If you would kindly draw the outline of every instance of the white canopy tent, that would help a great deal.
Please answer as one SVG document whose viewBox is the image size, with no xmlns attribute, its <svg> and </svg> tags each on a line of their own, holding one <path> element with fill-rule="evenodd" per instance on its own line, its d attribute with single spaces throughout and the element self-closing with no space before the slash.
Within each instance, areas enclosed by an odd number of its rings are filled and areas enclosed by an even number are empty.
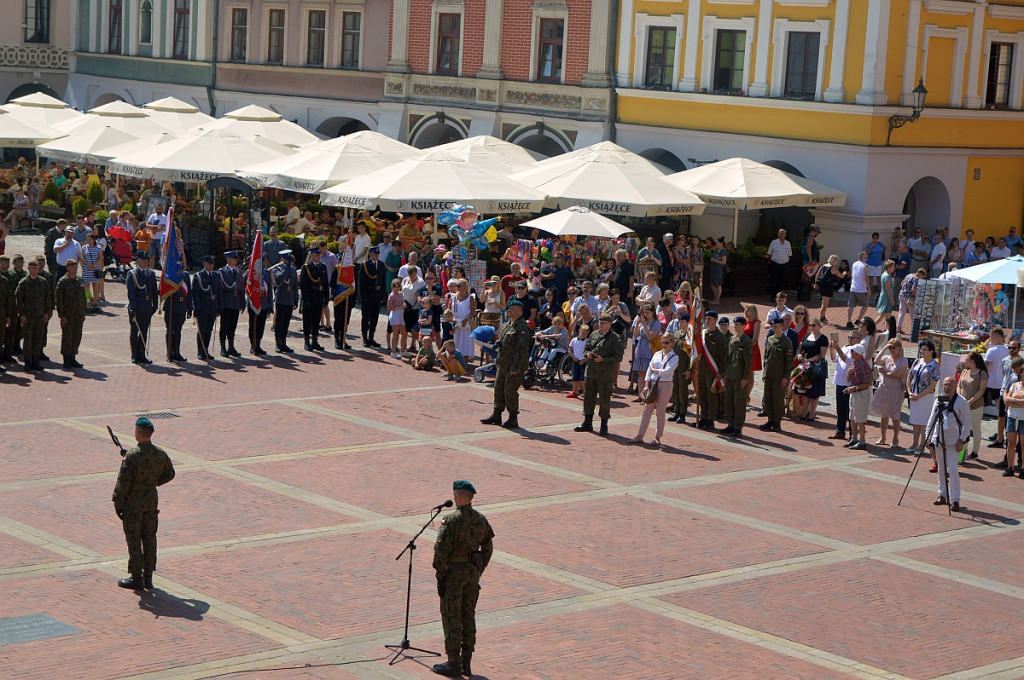
<svg viewBox="0 0 1024 680">
<path fill-rule="evenodd" d="M 41 144 L 37 146 L 38 153 L 46 158 L 87 163 L 101 162 L 106 159 L 100 158 L 97 153 L 116 145 L 120 145 L 130 141 L 137 141 L 138 137 L 122 130 L 108 126 L 86 126 L 85 129 L 77 130 L 67 136 Z"/>
<path fill-rule="evenodd" d="M 453 204 L 472 204 L 479 213 L 490 214 L 525 212 L 537 212 L 542 208 L 546 197 L 544 193 L 461 158 L 441 151 L 429 153 L 380 169 L 358 178 L 342 183 L 320 192 L 322 202 L 327 205 L 348 207 L 371 210 L 379 206 L 382 210 L 409 212 L 439 212 L 447 209 Z"/>
<path fill-rule="evenodd" d="M 200 126 L 200 130 L 227 130 L 241 137 L 250 138 L 257 137 L 272 140 L 279 144 L 294 147 L 303 147 L 321 141 L 321 137 L 290 121 L 284 120 L 280 114 L 259 106 L 249 105 L 227 113 L 223 117 Z"/>
<path fill-rule="evenodd" d="M 167 97 L 145 104 L 142 108 L 148 111 L 151 119 L 172 130 L 181 132 L 213 122 L 215 118 L 203 112 L 197 107 L 172 97 Z"/>
<path fill-rule="evenodd" d="M 151 119 L 146 111 L 121 101 L 117 101 L 91 110 L 83 116 L 54 125 L 56 129 L 65 131 L 70 138 L 79 135 L 92 135 L 94 131 L 107 127 L 124 132 L 135 138 L 140 138 L 166 132 L 167 128 Z"/>
<path fill-rule="evenodd" d="M 528 150 L 515 144 L 487 135 L 480 135 L 455 141 L 428 149 L 426 153 L 437 152 L 445 152 L 474 163 L 482 165 L 493 171 L 512 173 L 523 171 L 534 166 L 538 160 Z"/>
<path fill-rule="evenodd" d="M 743 158 L 732 158 L 670 175 L 665 179 L 670 183 L 700 196 L 708 205 L 734 208 L 733 243 L 737 240 L 739 211 L 793 206 L 840 207 L 846 204 L 846 194 L 841 191 L 758 162 Z"/>
<path fill-rule="evenodd" d="M 586 148 L 539 162 L 532 168 L 513 174 L 510 178 L 548 194 L 547 208 L 566 208 L 572 205 L 582 205 L 595 212 L 607 215 L 639 217 L 663 215 L 697 215 L 703 212 L 704 204 L 697 196 L 668 183 L 657 166 L 646 159 L 611 142 L 602 142 Z"/>
<path fill-rule="evenodd" d="M 60 137 L 66 133 L 49 128 L 43 123 L 34 124 L 24 120 L 10 113 L 6 107 L 0 106 L 0 147 L 7 147 L 30 148 Z"/>
<path fill-rule="evenodd" d="M 1024 257 L 1018 256 L 1013 256 L 1007 258 L 963 268 L 958 268 L 943 274 L 942 278 L 956 277 L 977 283 L 1014 285 L 1014 296 L 1013 319 L 1016 320 L 1018 293 L 1020 286 L 1024 284 Z"/>
<path fill-rule="evenodd" d="M 617 238 L 631 231 L 631 229 L 599 214 L 593 212 L 582 206 L 571 206 L 565 209 L 524 222 L 521 226 L 536 228 L 557 236 L 570 235 Z"/>
<path fill-rule="evenodd" d="M 306 193 L 315 193 L 329 186 L 353 179 L 421 154 L 420 150 L 373 131 L 361 131 L 342 137 L 324 141 L 305 147 L 289 157 L 255 164 L 238 170 L 238 177 L 265 186 Z"/>
<path fill-rule="evenodd" d="M 115 174 L 161 181 L 178 181 L 198 183 L 220 176 L 236 176 L 236 169 L 261 161 L 288 156 L 295 150 L 265 138 L 244 138 L 225 130 L 209 130 L 196 135 L 187 134 L 152 147 L 139 149 L 114 158 L 110 160 L 110 170 Z"/>
<path fill-rule="evenodd" d="M 181 135 L 170 132 L 162 132 L 157 135 L 140 138 L 134 138 L 125 142 L 96 151 L 93 156 L 99 164 L 107 164 L 111 159 L 139 151 L 145 151 L 171 140 L 178 139 Z"/>
<path fill-rule="evenodd" d="M 80 118 L 85 114 L 72 108 L 63 101 L 42 93 L 33 93 L 13 100 L 4 105 L 11 114 L 31 124 L 51 126 L 71 120 Z"/>
</svg>

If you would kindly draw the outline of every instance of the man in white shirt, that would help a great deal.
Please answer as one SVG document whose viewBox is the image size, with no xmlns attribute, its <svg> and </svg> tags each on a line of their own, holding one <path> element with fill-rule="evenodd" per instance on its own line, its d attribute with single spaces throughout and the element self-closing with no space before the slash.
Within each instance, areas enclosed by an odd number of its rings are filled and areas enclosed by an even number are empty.
<svg viewBox="0 0 1024 680">
<path fill-rule="evenodd" d="M 354 260 L 357 266 L 365 262 L 368 258 L 371 245 L 371 238 L 367 231 L 367 227 L 364 221 L 360 221 L 356 223 L 357 233 L 353 240 L 353 254 Z"/>
<path fill-rule="evenodd" d="M 1009 247 L 1008 248 L 1004 237 L 997 240 L 997 246 L 991 250 L 989 257 L 989 261 L 993 261 L 1009 257 L 1013 254 Z"/>
<path fill-rule="evenodd" d="M 422 275 L 422 271 L 418 265 L 419 254 L 416 250 L 410 251 L 407 259 L 407 263 L 401 266 L 396 277 L 403 280 L 409 276 L 409 270 L 413 269 L 417 271 L 418 275 Z"/>
<path fill-rule="evenodd" d="M 830 358 L 834 361 L 835 365 L 833 376 L 836 398 L 836 415 L 837 419 L 835 432 L 829 439 L 841 440 L 846 438 L 846 429 L 849 419 L 850 395 L 846 391 L 849 385 L 847 375 L 851 360 L 851 353 L 854 347 L 862 346 L 863 334 L 858 330 L 853 330 L 848 333 L 846 345 L 840 348 L 835 341 L 830 342 L 829 348 Z"/>
<path fill-rule="evenodd" d="M 377 246 L 380 254 L 380 262 L 386 262 L 386 258 L 390 255 L 394 248 L 393 241 L 393 235 L 389 232 L 385 231 L 382 235 L 382 242 Z"/>
<path fill-rule="evenodd" d="M 158 203 L 155 208 L 155 212 L 148 217 L 146 223 L 153 236 L 150 243 L 148 254 L 152 261 L 159 262 L 162 249 L 162 245 L 167 233 L 168 222 L 163 205 Z"/>
<path fill-rule="evenodd" d="M 861 311 L 856 315 L 858 319 L 863 317 L 869 305 L 869 278 L 866 251 L 861 251 L 858 255 L 858 260 L 854 262 L 851 268 L 850 293 L 848 304 L 848 317 L 846 328 L 850 329 L 854 328 L 852 321 L 854 309 L 859 306 Z"/>
<path fill-rule="evenodd" d="M 937 278 L 942 274 L 944 266 L 944 260 L 947 250 L 946 246 L 944 245 L 941 233 L 936 233 L 933 239 L 933 244 L 929 262 L 930 278 Z"/>
<path fill-rule="evenodd" d="M 54 284 L 67 273 L 66 265 L 69 260 L 80 260 L 83 255 L 82 245 L 74 239 L 75 228 L 69 225 L 65 227 L 63 238 L 57 239 L 54 243 L 54 251 L 56 258 L 57 270 L 54 274 Z"/>
<path fill-rule="evenodd" d="M 938 468 L 938 495 L 934 505 L 946 505 L 948 500 L 951 504 L 951 511 L 960 511 L 960 482 L 957 468 L 959 452 L 964 446 L 971 432 L 971 415 L 967 400 L 956 394 L 956 380 L 952 376 L 942 380 L 943 395 L 936 400 L 925 431 L 930 434 L 928 445 L 936 457 Z M 948 472 L 948 484 L 946 477 Z"/>
<path fill-rule="evenodd" d="M 782 287 L 782 281 L 785 268 L 792 256 L 792 246 L 786 239 L 787 233 L 785 229 L 778 229 L 778 238 L 770 243 L 766 256 L 769 260 L 768 284 L 770 297 L 774 297 Z"/>
<path fill-rule="evenodd" d="M 297 207 L 293 198 L 288 198 L 286 202 L 287 207 L 287 211 L 283 221 L 284 227 L 287 233 L 294 234 L 302 233 L 297 226 L 301 215 L 298 207 Z"/>
<path fill-rule="evenodd" d="M 964 239 L 960 242 L 961 252 L 966 256 L 969 252 L 973 255 L 975 247 L 974 230 L 972 229 L 967 229 L 964 234 Z"/>
</svg>

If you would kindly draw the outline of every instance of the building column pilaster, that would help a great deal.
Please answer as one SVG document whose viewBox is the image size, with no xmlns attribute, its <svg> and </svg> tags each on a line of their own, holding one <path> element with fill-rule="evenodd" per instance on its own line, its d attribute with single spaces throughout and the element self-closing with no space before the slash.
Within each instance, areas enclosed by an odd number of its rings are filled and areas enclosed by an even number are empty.
<svg viewBox="0 0 1024 680">
<path fill-rule="evenodd" d="M 391 45 L 390 56 L 386 70 L 392 72 L 406 73 L 410 71 L 410 66 L 408 60 L 408 51 L 410 24 L 410 0 L 393 0 L 391 35 Z"/>
<path fill-rule="evenodd" d="M 503 78 L 503 71 L 501 65 L 501 40 L 503 5 L 503 0 L 487 0 L 485 12 L 484 43 L 482 65 L 476 77 L 499 80 Z"/>
<path fill-rule="evenodd" d="M 582 85 L 588 87 L 607 87 L 612 83 L 609 71 L 608 47 L 609 39 L 610 3 L 606 0 L 592 0 L 591 11 L 588 64 L 588 69 L 582 81 Z"/>
</svg>

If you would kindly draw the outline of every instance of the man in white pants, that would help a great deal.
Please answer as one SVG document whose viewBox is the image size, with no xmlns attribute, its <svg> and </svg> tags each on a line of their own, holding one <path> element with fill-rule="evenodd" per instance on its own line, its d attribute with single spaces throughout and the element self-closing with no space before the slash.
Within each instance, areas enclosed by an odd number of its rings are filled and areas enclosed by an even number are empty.
<svg viewBox="0 0 1024 680">
<path fill-rule="evenodd" d="M 956 394 L 956 380 L 952 377 L 946 377 L 942 383 L 943 396 L 936 400 L 925 430 L 929 437 L 928 444 L 935 452 L 938 465 L 938 495 L 934 505 L 945 505 L 949 499 L 952 511 L 960 511 L 960 481 L 957 468 L 959 451 L 963 448 L 970 434 L 971 428 L 970 409 L 966 400 Z M 949 479 L 948 484 L 948 498 L 945 478 L 947 470 Z"/>
</svg>

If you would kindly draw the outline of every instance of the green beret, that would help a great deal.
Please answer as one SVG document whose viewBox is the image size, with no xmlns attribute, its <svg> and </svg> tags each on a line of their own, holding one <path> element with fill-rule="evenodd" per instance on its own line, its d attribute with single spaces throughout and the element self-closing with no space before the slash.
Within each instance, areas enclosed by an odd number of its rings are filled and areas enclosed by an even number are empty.
<svg viewBox="0 0 1024 680">
<path fill-rule="evenodd" d="M 146 416 L 141 416 L 137 418 L 135 425 L 138 428 L 145 428 L 154 431 L 155 429 L 152 423 Z"/>
<path fill-rule="evenodd" d="M 471 493 L 475 494 L 476 490 L 472 484 L 468 481 L 464 480 L 458 480 L 453 483 L 453 490 L 465 490 Z"/>
<path fill-rule="evenodd" d="M 508 308 L 515 306 L 524 307 L 522 300 L 516 297 L 513 297 L 508 301 L 507 306 Z"/>
</svg>

